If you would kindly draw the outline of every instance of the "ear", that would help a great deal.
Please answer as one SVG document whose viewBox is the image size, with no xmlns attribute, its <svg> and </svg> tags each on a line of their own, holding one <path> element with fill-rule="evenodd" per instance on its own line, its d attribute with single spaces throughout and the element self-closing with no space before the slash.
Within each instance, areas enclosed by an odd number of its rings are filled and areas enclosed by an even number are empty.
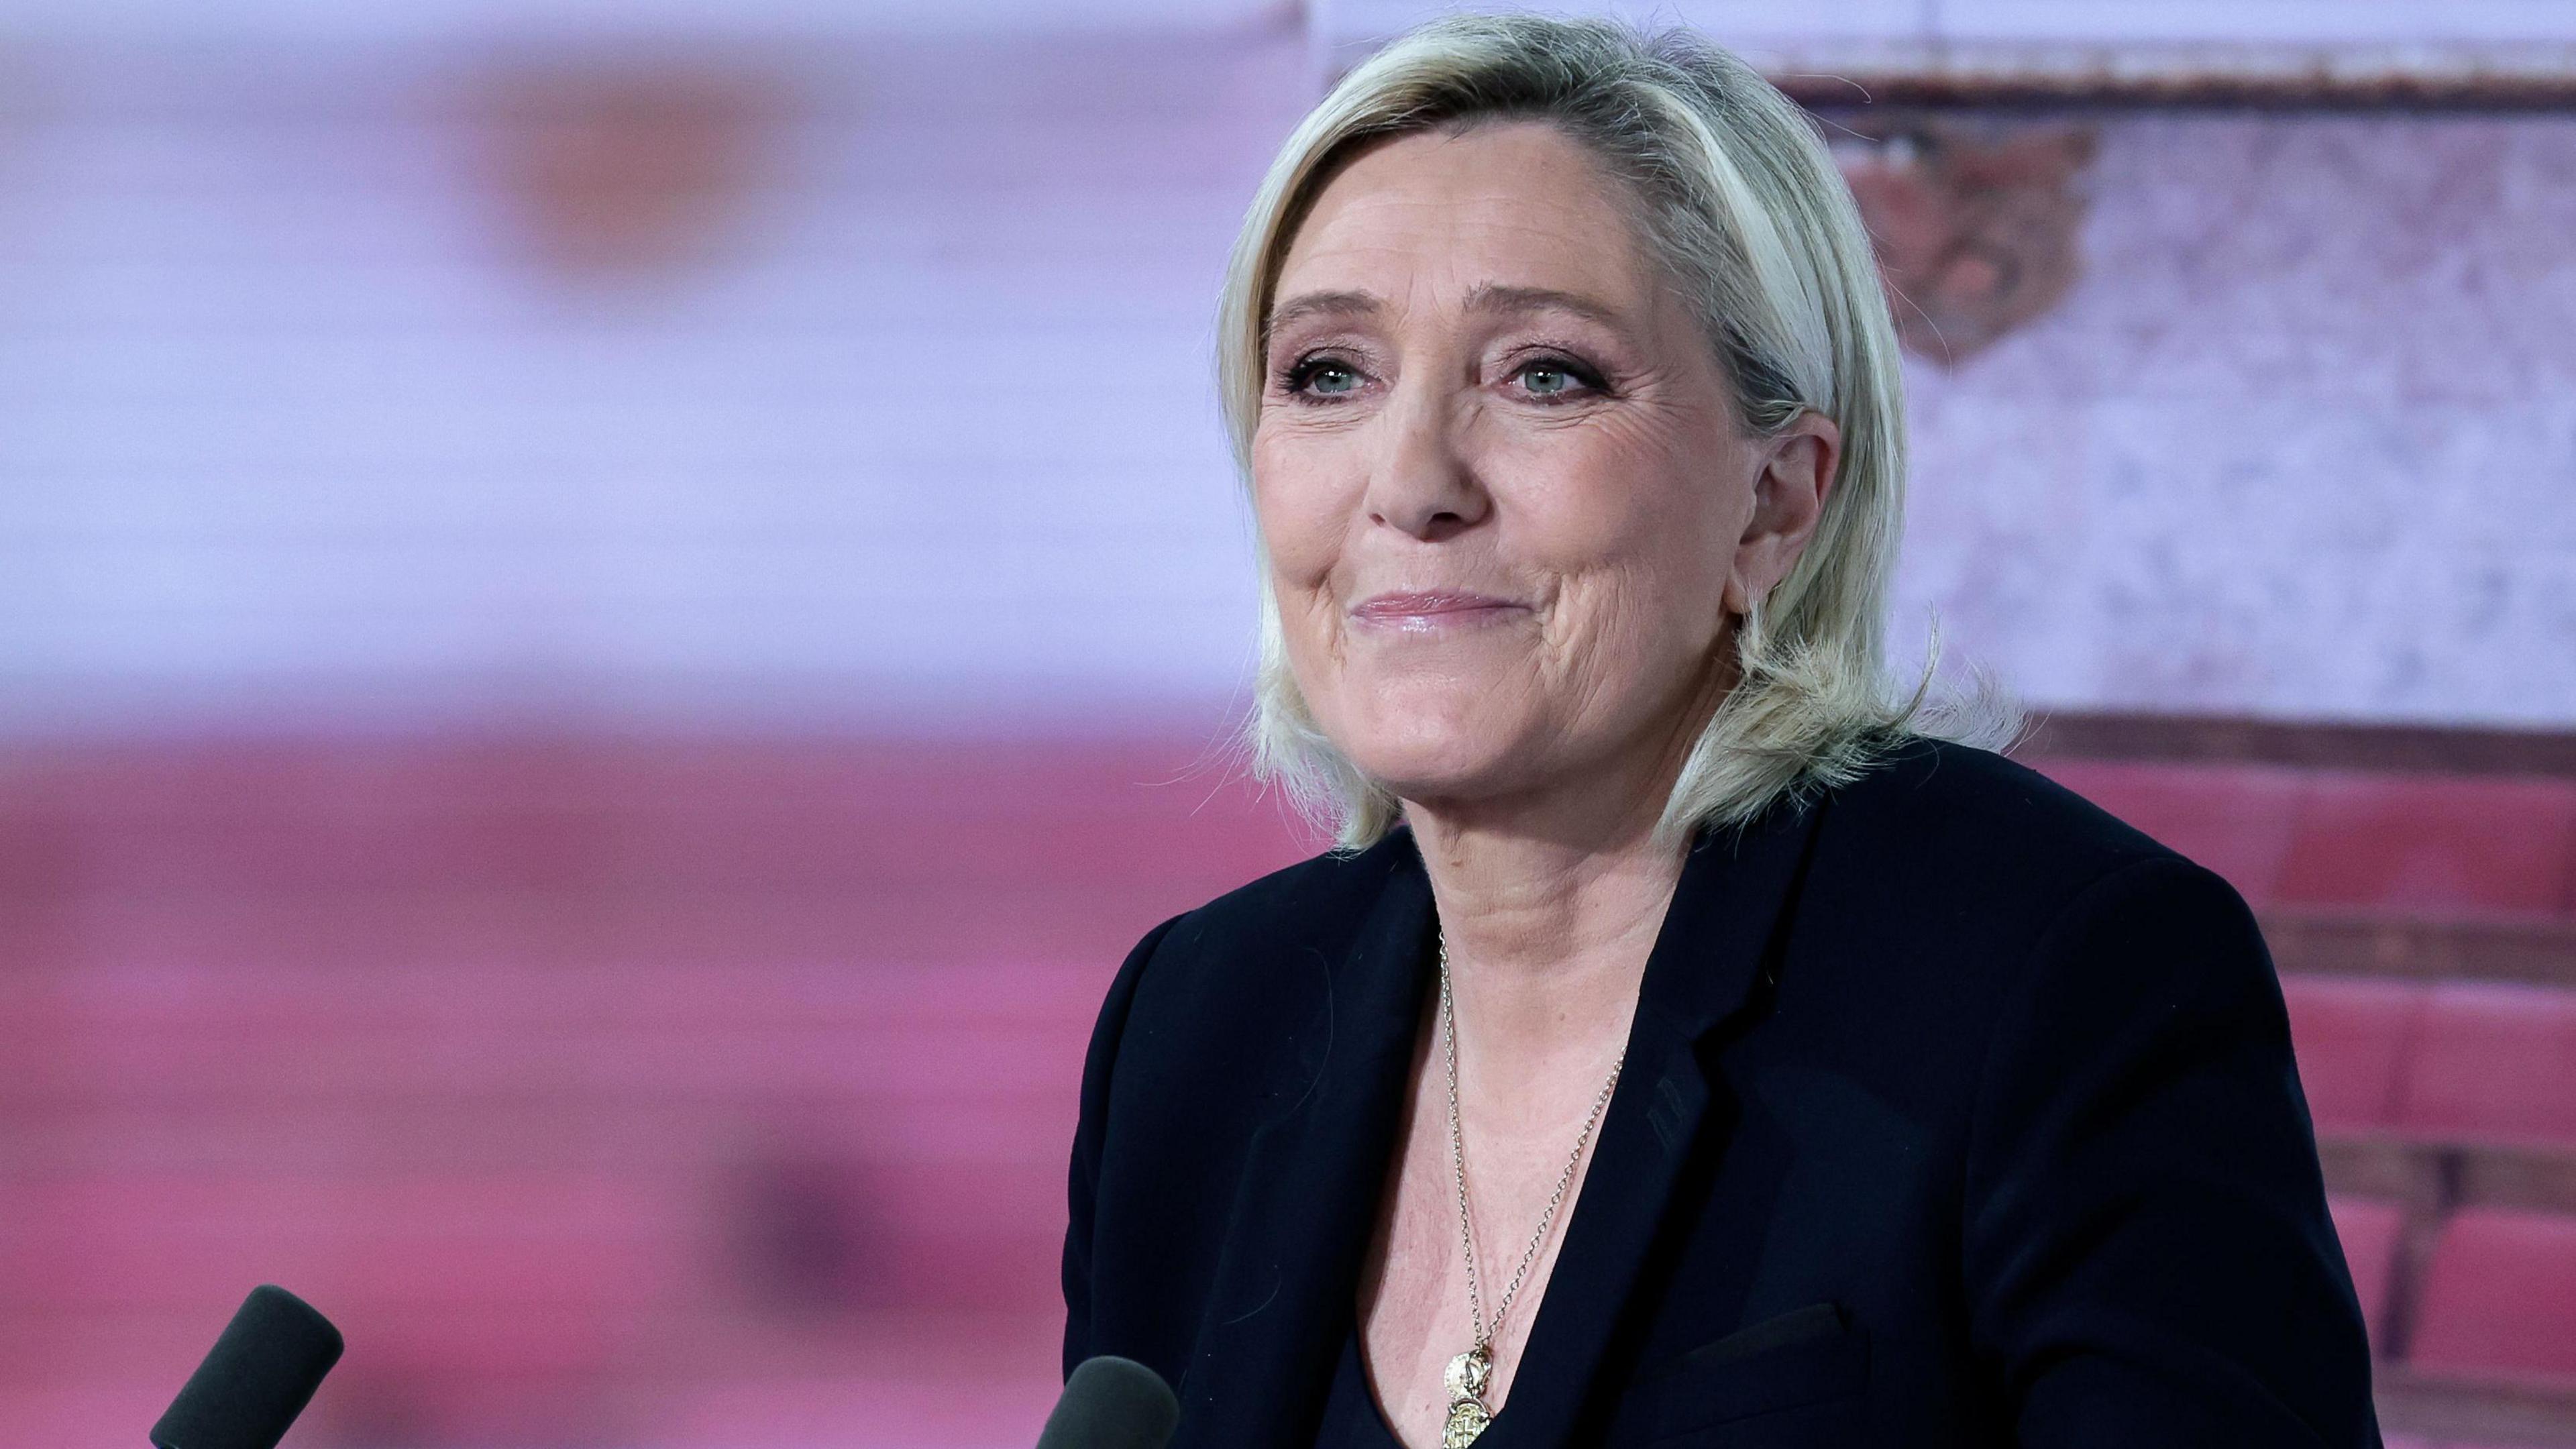
<svg viewBox="0 0 2576 1449">
<path fill-rule="evenodd" d="M 1792 569 L 1816 527 L 1840 465 L 1841 437 L 1835 422 L 1811 408 L 1779 433 L 1763 440 L 1762 464 L 1752 480 L 1753 507 L 1724 588 L 1724 608 L 1738 617 L 1750 611 L 1753 601 L 1766 597 Z"/>
</svg>

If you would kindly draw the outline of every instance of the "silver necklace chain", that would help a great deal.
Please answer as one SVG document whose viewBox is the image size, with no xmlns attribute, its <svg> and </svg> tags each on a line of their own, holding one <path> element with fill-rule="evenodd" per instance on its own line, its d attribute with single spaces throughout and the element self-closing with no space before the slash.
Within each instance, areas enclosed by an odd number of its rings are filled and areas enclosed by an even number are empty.
<svg viewBox="0 0 2576 1449">
<path fill-rule="evenodd" d="M 1444 930 L 1439 941 L 1443 1034 L 1446 1063 L 1450 1133 L 1475 1347 L 1490 1353 L 1492 1341 L 1549 1231 L 1590 1139 L 1612 1095 L 1624 1064 L 1624 1045 L 1593 1105 L 1567 1164 L 1559 1178 L 1519 1264 L 1496 1307 L 1490 1332 L 1484 1320 L 1469 1207 L 1459 1106 L 1455 1024 L 1448 951 Z"/>
</svg>

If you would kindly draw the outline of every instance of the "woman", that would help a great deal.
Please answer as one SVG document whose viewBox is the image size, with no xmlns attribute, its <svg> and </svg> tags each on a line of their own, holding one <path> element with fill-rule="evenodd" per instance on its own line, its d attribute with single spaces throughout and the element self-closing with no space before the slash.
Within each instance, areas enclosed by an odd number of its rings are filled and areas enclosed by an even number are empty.
<svg viewBox="0 0 2576 1449">
<path fill-rule="evenodd" d="M 1527 17 L 1449 20 L 1406 37 L 1349 75 L 1291 137 L 1247 220 L 1224 302 L 1222 374 L 1262 541 L 1266 650 L 1255 739 L 1261 765 L 1334 821 L 1342 848 L 1246 886 L 1148 933 L 1114 979 L 1087 1057 L 1072 1164 L 1065 1358 L 1134 1357 L 1178 1386 L 1185 1446 L 1924 1445 L 2359 1445 L 2376 1443 L 2361 1319 L 2329 1220 L 2277 983 L 2253 919 L 2224 882 L 2022 767 L 1939 731 L 1881 677 L 1880 625 L 1901 521 L 1902 422 L 1896 347 L 1861 223 L 1808 122 L 1737 59 L 1684 39 Z"/>
</svg>

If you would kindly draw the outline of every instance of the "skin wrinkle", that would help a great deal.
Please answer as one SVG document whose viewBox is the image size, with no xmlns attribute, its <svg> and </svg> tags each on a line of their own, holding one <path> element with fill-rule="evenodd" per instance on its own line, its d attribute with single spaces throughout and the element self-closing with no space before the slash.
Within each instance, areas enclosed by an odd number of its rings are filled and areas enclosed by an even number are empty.
<svg viewBox="0 0 2576 1449">
<path fill-rule="evenodd" d="M 1632 198 L 1578 143 L 1547 123 L 1522 121 L 1395 136 L 1342 165 L 1306 214 L 1278 269 L 1252 457 L 1254 503 L 1290 666 L 1301 695 L 1334 746 L 1396 794 L 1421 849 L 1454 962 L 1462 1123 L 1487 1305 L 1507 1281 L 1633 1017 L 1638 984 L 1682 863 L 1679 843 L 1655 841 L 1652 829 L 1688 751 L 1733 680 L 1731 634 L 1748 598 L 1776 586 L 1807 541 L 1839 453 L 1834 424 L 1812 412 L 1771 438 L 1747 437 L 1707 329 L 1637 236 Z M 1435 1015 L 1425 1015 L 1400 1140 L 1362 1282 L 1363 1356 L 1392 1425 L 1408 1445 L 1438 1443 L 1444 1364 L 1470 1340 Z M 1473 627 L 1396 632 L 1366 628 L 1348 610 L 1382 592 L 1468 589 L 1526 606 Z M 1580 1173 L 1501 1330 L 1489 1404 L 1502 1405 L 1581 1187 Z M 1562 401 L 1533 396 L 1531 363 L 1570 358 L 1602 375 L 1598 393 L 1569 373 Z M 1318 357 L 1347 370 L 1347 392 L 1296 396 L 1282 379 Z"/>
</svg>

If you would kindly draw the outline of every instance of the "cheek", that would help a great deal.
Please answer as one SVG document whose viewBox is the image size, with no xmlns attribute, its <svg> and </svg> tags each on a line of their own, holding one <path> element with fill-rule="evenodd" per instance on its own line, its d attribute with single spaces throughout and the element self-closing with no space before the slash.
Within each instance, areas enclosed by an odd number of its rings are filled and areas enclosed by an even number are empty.
<svg viewBox="0 0 2576 1449">
<path fill-rule="evenodd" d="M 1702 635 L 1715 629 L 1736 526 L 1729 502 L 1730 477 L 1710 459 L 1689 457 L 1660 438 L 1635 437 L 1604 429 L 1536 474 L 1550 481 L 1529 491 L 1526 506 L 1528 552 L 1563 577 L 1573 605 L 1615 613 L 1588 622 L 1628 634 L 1666 632 Z"/>
<path fill-rule="evenodd" d="M 1257 434 L 1252 451 L 1252 503 L 1276 580 L 1281 588 L 1311 588 L 1317 586 L 1336 563 L 1347 533 L 1351 500 L 1341 479 L 1344 473 L 1312 439 Z"/>
<path fill-rule="evenodd" d="M 1306 675 L 1334 653 L 1333 627 L 1338 615 L 1330 584 L 1348 536 L 1348 502 L 1337 495 L 1328 472 L 1317 466 L 1310 447 L 1284 446 L 1256 438 L 1253 453 L 1252 500 L 1284 641 L 1300 675 Z"/>
<path fill-rule="evenodd" d="M 1723 586 L 1730 554 L 1718 541 L 1723 526 L 1722 479 L 1705 467 L 1681 468 L 1651 449 L 1588 458 L 1584 469 L 1559 471 L 1547 505 L 1530 522 L 1548 535 L 1530 546 L 1557 580 L 1558 607 L 1549 621 L 1539 689 L 1574 720 L 1622 731 L 1668 702 L 1671 692 L 1709 659 L 1723 633 Z"/>
</svg>

